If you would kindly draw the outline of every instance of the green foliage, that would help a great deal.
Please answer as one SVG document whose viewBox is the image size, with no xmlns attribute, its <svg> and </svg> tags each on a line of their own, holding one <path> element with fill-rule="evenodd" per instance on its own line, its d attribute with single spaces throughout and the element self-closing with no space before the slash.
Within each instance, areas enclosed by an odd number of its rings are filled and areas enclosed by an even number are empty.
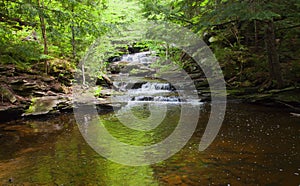
<svg viewBox="0 0 300 186">
<path fill-rule="evenodd" d="M 105 7 L 106 1 L 89 1 L 91 0 L 79 1 L 76 0 L 72 1 L 67 0 L 61 1 L 40 0 L 38 1 L 26 1 L 21 0 L 17 1 L 1 1 L 0 16 L 1 16 L 0 23 L 1 24 L 0 31 L 0 55 L 7 54 L 13 58 L 17 62 L 25 63 L 51 59 L 50 56 L 57 57 L 72 58 L 79 59 L 83 54 L 85 50 L 93 41 L 97 37 L 106 31 L 107 29 L 101 21 L 101 12 Z M 49 56 L 42 55 L 43 39 L 41 29 L 43 25 L 40 21 L 41 17 L 45 20 L 46 37 L 49 48 Z M 34 32 L 35 36 L 34 41 L 32 40 Z"/>
<path fill-rule="evenodd" d="M 25 30 L 21 31 L 20 30 L 14 31 L 10 31 L 6 30 L 2 28 L 0 28 L 0 34 L 3 36 L 0 41 L 0 51 L 1 59 L 0 63 L 9 64 L 16 64 L 20 66 L 24 66 L 24 67 L 33 63 L 43 58 L 43 56 L 41 56 L 41 52 L 42 48 L 36 41 L 25 40 L 27 35 L 31 32 L 29 30 Z"/>
<path fill-rule="evenodd" d="M 31 100 L 31 104 L 28 109 L 27 109 L 25 113 L 28 114 L 34 113 L 36 110 L 36 105 L 37 99 L 36 98 L 32 98 Z"/>
<path fill-rule="evenodd" d="M 100 86 L 97 86 L 95 90 L 94 91 L 94 96 L 97 97 L 101 97 L 102 95 L 101 91 L 104 89 Z"/>
<path fill-rule="evenodd" d="M 221 65 L 227 79 L 235 78 L 234 81 L 245 82 L 247 79 L 255 84 L 263 83 L 268 77 L 265 73 L 271 70 L 270 63 L 265 62 L 269 60 L 265 51 L 265 30 L 270 20 L 275 26 L 275 35 L 277 43 L 274 42 L 277 48 L 283 68 L 286 70 L 288 65 L 284 65 L 288 60 L 293 69 L 297 69 L 293 64 L 298 62 L 300 52 L 298 45 L 300 44 L 299 31 L 300 23 L 299 19 L 300 5 L 298 0 L 288 0 L 260 1 L 256 0 L 252 1 L 224 0 L 213 1 L 207 0 L 195 1 L 197 0 L 174 0 L 164 1 L 156 0 L 157 1 L 147 0 L 140 3 L 143 5 L 144 16 L 153 20 L 164 20 L 173 22 L 189 28 L 201 36 L 208 43 L 215 53 Z M 292 81 L 298 80 L 294 76 L 284 76 Z"/>
<path fill-rule="evenodd" d="M 144 32 L 143 23 L 147 20 L 159 20 L 170 21 L 189 28 L 204 39 L 214 51 L 228 79 L 235 77 L 241 82 L 258 80 L 266 72 L 271 70 L 268 66 L 265 45 L 265 30 L 269 22 L 273 22 L 276 39 L 276 45 L 284 75 L 291 82 L 299 77 L 295 75 L 290 75 L 287 69 L 291 69 L 293 73 L 297 75 L 300 50 L 299 48 L 300 6 L 299 0 L 269 0 L 261 1 L 255 0 L 251 1 L 223 0 L 214 1 L 210 0 L 147 0 L 142 1 L 132 0 L 103 0 L 99 1 L 91 0 L 38 0 L 34 1 L 19 0 L 15 1 L 0 1 L 0 63 L 10 63 L 25 67 L 44 61 L 50 61 L 54 58 L 67 59 L 77 62 L 81 59 L 86 67 L 93 70 L 88 73 L 95 78 L 101 73 L 105 73 L 106 62 L 109 57 L 124 55 L 126 46 L 135 44 L 135 46 L 146 49 L 154 50 L 162 60 L 153 65 L 157 67 L 167 65 L 166 60 L 172 61 L 178 66 L 182 68 L 190 64 L 181 62 L 181 52 L 162 43 L 149 40 L 141 40 L 141 36 Z M 44 19 L 48 49 L 48 54 L 43 54 L 43 39 L 41 18 Z"/>
</svg>

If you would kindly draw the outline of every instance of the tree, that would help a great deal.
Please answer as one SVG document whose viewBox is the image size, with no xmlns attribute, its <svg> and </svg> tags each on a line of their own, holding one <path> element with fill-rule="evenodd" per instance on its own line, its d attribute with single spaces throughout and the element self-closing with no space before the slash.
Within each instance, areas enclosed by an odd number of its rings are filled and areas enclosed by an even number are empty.
<svg viewBox="0 0 300 186">
<path fill-rule="evenodd" d="M 44 48 L 44 54 L 47 55 L 48 55 L 48 47 L 46 31 L 46 25 L 44 15 L 44 0 L 42 0 L 42 3 L 41 0 L 38 0 L 38 8 L 40 24 L 43 40 Z M 48 72 L 48 63 L 46 59 L 45 62 L 45 66 L 44 64 L 45 70 L 46 75 Z"/>
<path fill-rule="evenodd" d="M 235 65 L 238 68 L 237 75 L 243 75 L 243 67 L 246 62 L 255 58 L 260 61 L 257 56 L 264 55 L 268 65 L 269 77 L 269 85 L 280 87 L 284 86 L 284 82 L 282 77 L 280 63 L 284 56 L 280 51 L 279 45 L 283 46 L 283 43 L 288 43 L 288 40 L 295 36 L 295 29 L 300 27 L 299 19 L 300 5 L 298 0 L 285 0 L 281 1 L 277 0 L 268 0 L 264 1 L 258 0 L 245 0 L 241 1 L 235 0 L 219 0 L 215 1 L 209 0 L 203 0 L 199 1 L 193 0 L 153 1 L 148 0 L 143 2 L 145 16 L 151 19 L 160 19 L 172 21 L 182 25 L 188 27 L 201 36 L 203 36 L 205 41 L 214 49 L 220 61 L 224 61 L 226 66 L 227 61 L 232 59 L 236 60 Z M 288 39 L 288 32 L 293 33 Z M 249 75 L 244 76 L 249 78 Z M 221 53 L 228 53 L 227 55 Z"/>
<path fill-rule="evenodd" d="M 40 56 L 34 61 L 45 60 L 45 70 L 47 73 L 47 62 L 48 56 L 71 58 L 75 60 L 79 59 L 86 49 L 93 41 L 97 37 L 105 32 L 106 28 L 101 23 L 101 12 L 105 7 L 106 1 L 80 0 L 65 0 L 61 1 L 53 0 L 38 0 L 34 1 L 30 0 L 10 0 L 6 1 L 1 1 L 0 14 L 0 23 L 2 27 L 0 29 L 3 43 L 12 46 L 12 43 L 22 41 L 22 37 L 17 36 L 15 33 L 25 33 L 20 35 L 28 34 L 27 32 L 37 31 L 37 36 L 41 36 L 40 38 L 43 48 L 43 53 L 37 53 Z M 29 59 L 21 59 L 29 62 L 33 60 L 30 56 Z M 18 58 L 18 51 L 16 54 L 12 55 L 13 58 Z M 27 43 L 20 43 L 21 47 L 27 45 Z M 38 52 L 33 50 L 32 52 Z"/>
<path fill-rule="evenodd" d="M 271 79 L 276 81 L 277 85 L 278 88 L 282 88 L 284 85 L 282 78 L 278 52 L 276 48 L 276 39 L 275 32 L 274 21 L 272 20 L 268 21 L 266 21 L 265 36 L 265 43 L 267 55 L 268 56 L 269 70 Z"/>
</svg>

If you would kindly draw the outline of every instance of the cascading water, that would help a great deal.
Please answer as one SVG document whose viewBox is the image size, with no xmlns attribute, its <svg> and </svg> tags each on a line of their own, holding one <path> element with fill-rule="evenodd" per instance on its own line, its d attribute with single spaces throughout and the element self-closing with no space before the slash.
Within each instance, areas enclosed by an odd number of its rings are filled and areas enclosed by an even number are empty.
<svg viewBox="0 0 300 186">
<path fill-rule="evenodd" d="M 119 88 L 126 92 L 126 95 L 121 96 L 117 96 L 121 102 L 132 101 L 138 102 L 142 101 L 163 102 L 179 102 L 181 101 L 179 97 L 178 98 L 178 94 L 173 87 L 169 83 L 147 82 L 143 84 L 139 84 L 137 85 L 141 87 L 139 88 L 133 89 L 133 88 L 128 85 L 130 84 L 114 83 L 119 86 Z M 137 87 L 134 83 L 132 86 Z"/>
<path fill-rule="evenodd" d="M 112 99 L 117 102 L 158 102 L 175 103 L 188 102 L 188 100 L 179 98 L 179 92 L 183 90 L 178 90 L 170 83 L 162 79 L 151 78 L 151 81 L 144 76 L 131 76 L 130 71 L 134 70 L 143 69 L 143 70 L 151 68 L 151 63 L 155 62 L 159 58 L 153 55 L 153 52 L 147 51 L 133 54 L 128 54 L 121 57 L 119 62 L 118 61 L 113 64 L 121 63 L 125 63 L 130 66 L 130 65 L 134 64 L 134 68 L 127 71 L 126 70 L 122 71 L 114 77 L 114 82 L 113 84 L 116 90 L 125 93 L 121 96 L 116 96 Z M 199 99 L 195 102 L 199 103 Z"/>
<path fill-rule="evenodd" d="M 176 92 L 170 83 L 147 82 L 140 87 L 142 88 L 136 89 L 130 89 L 128 92 L 131 97 L 131 101 L 146 101 L 165 102 L 180 102 L 180 100 L 177 95 Z"/>
<path fill-rule="evenodd" d="M 172 89 L 171 84 L 169 83 L 152 83 L 148 82 L 148 83 L 142 85 L 141 90 L 144 91 L 159 90 L 164 90 L 171 91 Z"/>
<path fill-rule="evenodd" d="M 145 51 L 147 52 L 143 52 L 131 54 L 124 55 L 121 57 L 121 61 L 132 62 L 137 62 L 145 64 L 146 63 L 151 63 L 158 59 L 157 58 L 156 56 L 153 56 L 153 54 L 156 54 L 152 51 Z"/>
</svg>

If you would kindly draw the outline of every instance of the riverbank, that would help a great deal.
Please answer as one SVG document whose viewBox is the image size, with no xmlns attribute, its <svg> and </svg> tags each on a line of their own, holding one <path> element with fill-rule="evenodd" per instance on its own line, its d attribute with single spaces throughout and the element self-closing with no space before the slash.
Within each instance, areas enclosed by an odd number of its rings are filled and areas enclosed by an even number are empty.
<svg viewBox="0 0 300 186">
<path fill-rule="evenodd" d="M 49 114 L 58 114 L 64 112 L 72 112 L 73 108 L 71 75 L 72 72 L 64 72 L 70 79 L 64 78 L 60 80 L 61 76 L 52 76 L 51 73 L 47 75 L 39 73 L 33 69 L 28 70 L 21 69 L 13 65 L 0 65 L 0 82 L 1 86 L 0 91 L 1 95 L 0 110 L 0 121 L 5 121 L 12 120 L 24 117 L 38 117 Z M 227 88 L 227 95 L 228 101 L 233 101 L 285 108 L 287 111 L 298 113 L 300 112 L 300 87 L 289 87 L 282 89 L 276 89 L 260 92 L 257 88 L 249 87 L 242 88 Z M 109 109 L 110 107 L 107 98 L 119 92 L 104 87 L 101 91 L 102 98 L 95 99 L 93 103 L 101 107 Z M 210 93 L 208 85 L 204 81 L 200 82 L 198 77 L 197 87 L 200 100 L 208 103 L 210 100 Z"/>
<path fill-rule="evenodd" d="M 70 84 L 64 83 L 57 77 L 49 75 L 42 74 L 32 68 L 28 69 L 21 68 L 15 65 L 0 65 L 0 86 L 1 84 L 0 92 L 1 96 L 0 109 L 0 120 L 7 120 L 19 118 L 26 113 L 32 103 L 39 99 L 50 100 L 62 100 L 67 98 L 71 96 L 71 89 Z M 57 110 L 63 110 L 63 107 L 59 107 L 57 102 Z"/>
<path fill-rule="evenodd" d="M 228 97 L 228 99 L 238 99 L 246 103 L 251 103 L 260 104 L 268 106 L 272 106 L 288 108 L 292 111 L 300 111 L 300 87 L 289 87 L 281 89 L 274 89 L 261 92 L 259 92 L 254 88 L 249 87 L 251 88 L 231 89 L 227 89 Z"/>
</svg>

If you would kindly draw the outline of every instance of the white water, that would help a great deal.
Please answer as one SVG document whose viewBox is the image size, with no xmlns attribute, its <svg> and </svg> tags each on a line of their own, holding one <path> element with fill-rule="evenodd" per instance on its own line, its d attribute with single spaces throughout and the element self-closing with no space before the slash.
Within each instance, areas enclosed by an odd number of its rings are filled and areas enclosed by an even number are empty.
<svg viewBox="0 0 300 186">
<path fill-rule="evenodd" d="M 161 82 L 161 80 L 156 80 L 158 81 L 152 80 L 150 82 L 145 79 L 141 77 L 137 78 L 128 74 L 118 74 L 118 76 L 113 83 L 114 87 L 119 91 L 124 92 L 125 95 L 113 97 L 114 101 L 119 102 L 155 102 L 176 103 L 186 102 L 185 103 L 191 102 L 199 104 L 199 100 L 188 100 L 188 98 L 181 99 L 179 96 L 179 92 L 183 92 L 185 90 L 176 90 L 170 83 L 166 82 Z M 154 62 L 158 57 L 154 56 L 152 51 L 142 52 L 138 53 L 125 55 L 121 57 L 121 61 L 124 61 L 132 63 L 140 63 L 141 67 L 146 66 Z"/>
<path fill-rule="evenodd" d="M 145 51 L 147 52 L 143 52 L 132 54 L 123 55 L 121 58 L 121 61 L 131 62 L 148 63 L 152 63 L 159 58 L 153 55 L 156 54 L 152 51 Z"/>
</svg>

